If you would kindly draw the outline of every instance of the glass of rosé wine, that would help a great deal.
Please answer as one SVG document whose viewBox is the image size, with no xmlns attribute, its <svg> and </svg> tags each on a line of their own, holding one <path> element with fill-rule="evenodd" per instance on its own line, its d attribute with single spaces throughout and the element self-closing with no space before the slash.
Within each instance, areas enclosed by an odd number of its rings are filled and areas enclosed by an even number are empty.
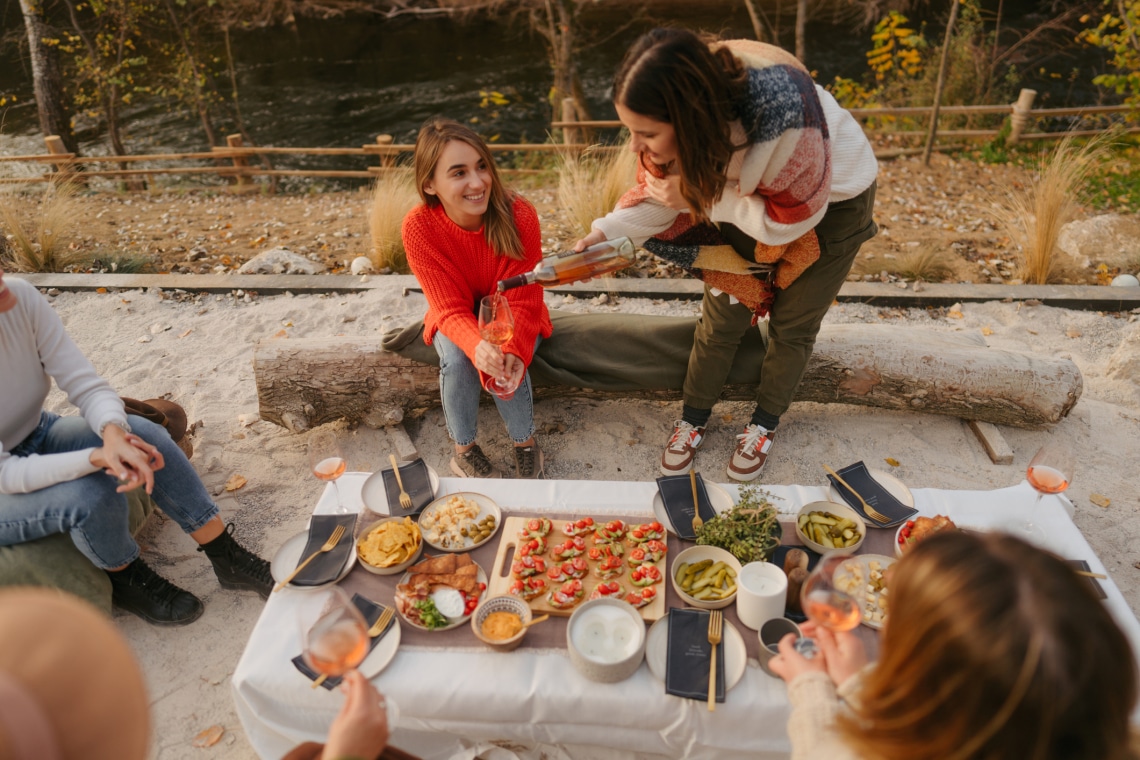
<svg viewBox="0 0 1140 760">
<path fill-rule="evenodd" d="M 367 653 L 369 644 L 368 627 L 364 618 L 346 593 L 338 587 L 331 587 L 317 621 L 311 622 L 299 617 L 303 644 L 302 655 L 304 661 L 315 672 L 328 677 L 339 677 L 360 665 Z"/>
<path fill-rule="evenodd" d="M 346 471 L 346 461 L 338 441 L 336 434 L 328 430 L 316 430 L 309 434 L 307 446 L 310 469 L 314 476 L 322 481 L 333 483 L 336 500 L 336 512 L 341 513 L 345 511 L 342 506 L 337 479 Z"/>
<path fill-rule="evenodd" d="M 1037 492 L 1036 505 L 1045 494 L 1060 494 L 1068 488 L 1072 479 L 1074 459 L 1071 449 L 1059 441 L 1046 444 L 1039 449 L 1028 464 L 1026 477 L 1029 483 Z"/>
<path fill-rule="evenodd" d="M 502 352 L 502 346 L 511 340 L 514 332 L 514 319 L 507 299 L 502 294 L 494 294 L 481 299 L 479 307 L 478 322 L 481 338 L 498 348 Z M 507 378 L 489 377 L 485 384 L 486 390 L 505 400 L 512 397 L 518 385 Z"/>
<path fill-rule="evenodd" d="M 829 552 L 822 557 L 801 588 L 801 606 L 805 615 L 815 624 L 835 632 L 845 632 L 855 629 L 861 622 L 861 613 L 858 600 L 835 584 L 835 572 L 854 555 L 846 552 Z M 802 637 L 795 642 L 796 651 L 810 659 L 818 652 L 814 639 Z"/>
</svg>

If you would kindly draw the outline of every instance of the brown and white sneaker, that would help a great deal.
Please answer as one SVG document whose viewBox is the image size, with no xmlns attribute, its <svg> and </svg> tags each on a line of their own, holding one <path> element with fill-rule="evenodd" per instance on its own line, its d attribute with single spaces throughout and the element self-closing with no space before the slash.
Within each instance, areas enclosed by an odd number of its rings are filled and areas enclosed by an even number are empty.
<svg viewBox="0 0 1140 760">
<path fill-rule="evenodd" d="M 704 440 L 705 427 L 696 427 L 683 420 L 678 420 L 662 456 L 660 470 L 665 476 L 684 474 L 691 468 L 695 455 L 696 450 L 700 448 Z"/>
<path fill-rule="evenodd" d="M 498 478 L 502 477 L 501 473 L 490 461 L 477 444 L 464 453 L 453 456 L 450 465 L 451 471 L 459 477 L 486 478 Z"/>
<path fill-rule="evenodd" d="M 751 481 L 756 479 L 760 474 L 766 462 L 775 431 L 769 431 L 760 425 L 752 423 L 746 426 L 744 432 L 736 436 L 738 444 L 727 468 L 728 477 L 738 481 Z"/>
</svg>

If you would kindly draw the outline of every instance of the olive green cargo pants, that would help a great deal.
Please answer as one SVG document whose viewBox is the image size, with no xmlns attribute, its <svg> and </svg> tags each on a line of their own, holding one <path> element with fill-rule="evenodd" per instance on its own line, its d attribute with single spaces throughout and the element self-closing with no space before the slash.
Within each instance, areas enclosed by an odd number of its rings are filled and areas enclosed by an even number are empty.
<svg viewBox="0 0 1140 760">
<path fill-rule="evenodd" d="M 821 249 L 820 257 L 787 288 L 776 290 L 767 325 L 767 350 L 761 368 L 756 401 L 759 408 L 770 415 L 778 417 L 786 412 L 803 376 L 824 316 L 836 297 L 850 270 L 861 245 L 875 235 L 878 229 L 872 217 L 877 184 L 873 184 L 857 197 L 830 204 L 827 212 L 815 229 Z M 743 335 L 752 327 L 752 311 L 741 303 L 731 303 L 728 294 L 712 295 L 706 284 L 702 302 L 702 313 L 697 325 L 683 388 L 684 404 L 697 409 L 712 409 L 721 394 Z M 736 230 L 725 228 L 721 230 L 742 256 L 751 259 L 755 241 Z"/>
</svg>

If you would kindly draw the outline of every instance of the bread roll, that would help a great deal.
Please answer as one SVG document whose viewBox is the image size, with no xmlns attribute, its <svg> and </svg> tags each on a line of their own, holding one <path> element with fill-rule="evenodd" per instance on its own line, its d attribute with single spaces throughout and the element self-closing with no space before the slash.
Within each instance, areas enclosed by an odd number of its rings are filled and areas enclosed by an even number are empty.
<svg viewBox="0 0 1140 760">
<path fill-rule="evenodd" d="M 807 570 L 801 567 L 795 567 L 788 574 L 788 582 L 786 606 L 789 611 L 798 614 L 803 614 L 801 602 L 801 589 L 809 574 Z"/>
<path fill-rule="evenodd" d="M 800 568 L 807 571 L 809 563 L 809 558 L 806 552 L 801 549 L 793 548 L 788 551 L 785 556 L 783 566 L 783 570 L 786 575 L 790 575 L 791 571 L 796 568 Z"/>
</svg>

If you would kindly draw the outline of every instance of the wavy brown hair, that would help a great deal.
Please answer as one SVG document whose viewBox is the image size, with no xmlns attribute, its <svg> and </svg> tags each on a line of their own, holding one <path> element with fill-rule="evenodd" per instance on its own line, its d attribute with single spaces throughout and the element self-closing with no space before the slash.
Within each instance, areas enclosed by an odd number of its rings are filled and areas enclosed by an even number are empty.
<svg viewBox="0 0 1140 760">
<path fill-rule="evenodd" d="M 746 72 L 740 61 L 726 48 L 709 49 L 718 38 L 678 28 L 657 28 L 641 36 L 627 52 L 616 74 L 614 84 L 614 102 L 643 116 L 672 125 L 676 133 L 681 191 L 696 221 L 707 221 L 707 211 L 720 199 L 727 181 L 726 171 L 733 152 L 742 146 L 733 146 L 730 125 L 738 116 L 735 103 L 744 97 Z"/>
<path fill-rule="evenodd" d="M 1129 716 L 1137 697 L 1137 668 L 1128 641 L 1082 578 L 1060 559 L 1008 535 L 942 532 L 921 542 L 894 567 L 890 585 L 891 614 L 883 637 L 881 658 L 864 683 L 851 715 L 842 717 L 838 726 L 846 745 L 859 757 L 887 760 L 922 757 L 949 760 L 1121 760 L 1135 757 L 1130 749 Z"/>
<path fill-rule="evenodd" d="M 471 129 L 453 120 L 434 116 L 422 126 L 417 136 L 414 152 L 414 170 L 416 187 L 423 202 L 431 208 L 441 204 L 437 196 L 428 194 L 425 190 L 426 183 L 433 178 L 442 152 L 447 144 L 453 140 L 465 142 L 477 151 L 486 164 L 492 179 L 487 210 L 483 217 L 484 235 L 487 243 L 496 254 L 519 260 L 524 258 L 523 245 L 513 217 L 513 204 L 516 194 L 506 187 L 501 180 L 493 157 L 483 139 Z"/>
</svg>

